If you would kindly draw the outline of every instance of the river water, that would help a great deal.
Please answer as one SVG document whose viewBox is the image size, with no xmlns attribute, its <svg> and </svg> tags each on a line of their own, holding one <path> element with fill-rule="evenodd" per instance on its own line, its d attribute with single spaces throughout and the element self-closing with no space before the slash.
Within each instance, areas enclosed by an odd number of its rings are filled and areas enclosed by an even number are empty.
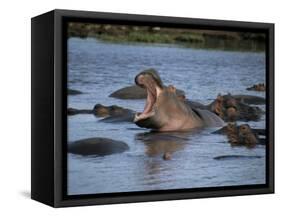
<svg viewBox="0 0 281 217">
<path fill-rule="evenodd" d="M 217 129 L 204 129 L 196 132 L 180 133 L 148 134 L 149 130 L 139 128 L 132 123 L 101 123 L 94 115 L 82 115 L 68 116 L 68 142 L 91 137 L 104 137 L 124 141 L 129 145 L 130 149 L 123 153 L 100 157 L 85 157 L 68 153 L 68 164 L 67 187 L 69 195 L 140 191 L 191 188 L 259 184 L 265 184 L 265 147 L 259 145 L 251 149 L 244 147 L 232 147 L 224 135 L 210 134 Z M 218 93 L 245 94 L 264 96 L 264 93 L 248 92 L 245 88 L 257 83 L 265 82 L 265 54 L 263 53 L 195 49 L 183 47 L 159 44 L 125 44 L 107 43 L 92 39 L 69 38 L 68 43 L 68 88 L 83 91 L 81 95 L 68 96 L 68 107 L 90 109 L 97 103 L 108 105 L 116 105 L 142 112 L 145 100 L 121 100 L 108 97 L 111 93 L 120 88 L 134 84 L 134 78 L 137 73 L 148 68 L 153 68 L 157 70 L 165 84 L 171 84 L 185 91 L 187 98 L 206 104 L 215 99 Z M 259 156 L 259 158 L 250 158 L 217 160 L 213 158 L 221 155 L 236 155 Z M 265 116 L 259 122 L 247 122 L 253 128 L 265 128 Z M 162 160 L 162 154 L 167 151 L 172 152 L 172 159 L 168 161 Z"/>
</svg>

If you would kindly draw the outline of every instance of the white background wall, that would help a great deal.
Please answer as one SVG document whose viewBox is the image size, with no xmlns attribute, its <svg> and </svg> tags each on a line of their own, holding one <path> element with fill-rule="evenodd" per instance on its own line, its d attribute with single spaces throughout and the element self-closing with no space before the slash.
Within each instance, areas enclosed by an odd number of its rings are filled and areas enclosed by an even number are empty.
<svg viewBox="0 0 281 217">
<path fill-rule="evenodd" d="M 47 0 L 43 1 L 35 0 L 11 0 L 7 1 L 1 0 L 0 36 L 0 91 L 0 125 L 1 129 L 0 134 L 0 216 L 18 216 L 22 215 L 35 216 L 100 216 L 108 215 L 137 216 L 214 216 L 264 216 L 276 216 L 276 212 L 280 212 L 280 175 L 279 170 L 280 162 L 280 113 L 276 113 L 276 195 L 245 196 L 221 198 L 188 200 L 160 202 L 101 206 L 60 209 L 53 209 L 29 199 L 30 185 L 30 18 L 55 8 L 97 11 L 176 16 L 185 17 L 204 18 L 266 22 L 276 22 L 276 40 L 275 45 L 276 53 L 276 111 L 280 110 L 280 97 L 278 100 L 281 79 L 280 72 L 280 43 L 281 33 L 280 26 L 281 22 L 280 7 L 277 0 L 256 1 L 236 0 L 229 1 L 223 0 L 211 0 L 207 1 L 197 0 L 153 0 L 140 0 L 136 1 L 130 0 L 103 0 L 99 1 L 93 0 Z"/>
</svg>

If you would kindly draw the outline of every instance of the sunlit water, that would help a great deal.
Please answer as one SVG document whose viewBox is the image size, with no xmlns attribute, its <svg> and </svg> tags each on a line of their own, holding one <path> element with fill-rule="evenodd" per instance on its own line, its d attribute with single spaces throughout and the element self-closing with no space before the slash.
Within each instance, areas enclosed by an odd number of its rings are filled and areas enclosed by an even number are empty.
<svg viewBox="0 0 281 217">
<path fill-rule="evenodd" d="M 204 129 L 198 132 L 157 135 L 147 135 L 148 130 L 139 128 L 132 123 L 106 123 L 98 122 L 99 119 L 92 115 L 77 115 L 68 117 L 68 141 L 72 141 L 92 137 L 104 137 L 124 141 L 129 145 L 130 149 L 124 153 L 101 157 L 85 157 L 68 153 L 68 194 L 87 194 L 172 189 L 259 184 L 265 183 L 265 149 L 262 145 L 251 149 L 243 147 L 232 147 L 224 135 L 211 134 L 215 129 Z M 265 53 L 231 52 L 212 50 L 205 50 L 184 48 L 166 45 L 128 44 L 115 44 L 99 42 L 93 39 L 84 39 L 70 38 L 68 42 L 68 87 L 85 93 L 68 97 L 68 107 L 90 109 L 97 103 L 120 106 L 138 111 L 142 110 L 144 106 L 144 100 L 121 100 L 108 97 L 115 90 L 133 84 L 135 75 L 146 68 L 155 68 L 160 74 L 165 84 L 171 84 L 185 91 L 187 98 L 207 104 L 211 102 L 219 93 L 248 94 L 264 96 L 264 93 L 250 92 L 245 89 L 256 83 L 265 82 Z M 213 158 L 222 155 L 237 155 L 260 156 L 262 158 L 218 160 Z M 253 128 L 265 128 L 265 116 L 258 122 L 248 122 Z M 167 151 L 172 153 L 172 159 L 168 161 L 162 159 L 163 153 Z"/>
</svg>

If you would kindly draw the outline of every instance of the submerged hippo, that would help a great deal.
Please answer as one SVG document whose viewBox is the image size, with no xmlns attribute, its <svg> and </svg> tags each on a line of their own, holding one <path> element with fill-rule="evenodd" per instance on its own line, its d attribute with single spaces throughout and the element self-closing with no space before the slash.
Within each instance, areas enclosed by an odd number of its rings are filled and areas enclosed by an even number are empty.
<svg viewBox="0 0 281 217">
<path fill-rule="evenodd" d="M 232 96 L 231 94 L 225 95 L 223 96 L 219 94 L 215 100 L 209 105 L 208 104 L 207 109 L 213 112 L 222 118 L 223 120 L 228 121 L 235 121 L 239 120 L 248 121 L 258 121 L 261 117 L 263 113 L 261 109 L 260 108 L 255 106 L 251 106 L 242 102 L 242 100 L 249 99 L 251 98 L 245 96 L 243 99 L 241 95 L 240 98 Z"/>
<path fill-rule="evenodd" d="M 254 155 L 249 155 L 251 156 L 247 155 L 222 155 L 220 156 L 215 157 L 212 159 L 217 160 L 237 160 L 246 159 L 244 160 L 253 159 L 257 159 L 262 158 L 262 156 Z"/>
<path fill-rule="evenodd" d="M 93 110 L 95 116 L 99 117 L 103 117 L 105 118 L 100 121 L 107 122 L 133 122 L 135 112 L 129 109 L 123 108 L 115 105 L 109 106 L 105 106 L 101 104 L 96 104 Z"/>
<path fill-rule="evenodd" d="M 206 105 L 187 99 L 184 100 L 185 103 L 192 108 L 196 108 L 208 110 L 216 114 L 226 121 L 231 121 L 242 120 L 247 121 L 251 120 L 256 121 L 262 116 L 263 112 L 259 107 L 255 106 L 251 106 L 251 104 L 257 105 L 261 105 L 265 104 L 265 98 L 257 96 L 247 95 L 234 95 L 228 94 L 223 96 L 219 94 L 213 102 L 208 105 Z"/>
<path fill-rule="evenodd" d="M 259 105 L 263 105 L 267 102 L 266 101 L 264 97 L 249 95 L 232 95 L 233 98 L 238 101 L 242 103 L 249 104 Z"/>
<path fill-rule="evenodd" d="M 239 126 L 235 123 L 227 123 L 229 124 L 225 126 L 219 130 L 213 133 L 216 133 L 223 134 L 227 135 L 229 142 L 233 145 L 240 145 L 249 147 L 253 147 L 258 144 L 265 145 L 264 140 L 259 138 L 259 134 L 260 135 L 264 136 L 265 134 L 264 130 L 258 129 L 253 129 L 247 124 L 243 124 Z"/>
<path fill-rule="evenodd" d="M 118 116 L 126 115 L 127 114 L 134 111 L 124 108 L 115 105 L 107 106 L 100 104 L 96 104 L 93 109 L 94 115 L 98 117 Z"/>
<path fill-rule="evenodd" d="M 92 114 L 96 116 L 97 117 L 102 117 L 105 119 L 101 119 L 101 121 L 108 122 L 133 122 L 135 112 L 129 109 L 123 108 L 115 105 L 107 106 L 100 104 L 96 104 L 93 109 L 82 109 L 68 108 L 67 113 L 68 111 L 68 115 L 87 114 Z"/>
<path fill-rule="evenodd" d="M 176 94 L 176 89 L 172 86 L 166 87 L 164 86 L 160 77 L 157 72 L 153 69 L 149 69 L 142 72 L 138 74 L 135 78 L 135 83 L 139 86 L 147 91 L 147 95 L 146 104 L 144 109 L 142 113 L 136 113 L 134 120 L 135 124 L 141 127 L 148 128 L 158 131 L 183 131 L 188 130 L 193 128 L 204 127 L 215 127 L 222 126 L 224 123 L 220 117 L 209 111 L 201 109 L 193 109 L 189 106 L 184 103 Z"/>
<path fill-rule="evenodd" d="M 68 89 L 67 92 L 68 95 L 75 95 L 82 94 L 82 92 L 78 90 L 70 89 Z"/>
<path fill-rule="evenodd" d="M 67 110 L 67 114 L 71 116 L 73 115 L 82 114 L 93 114 L 93 109 L 80 109 L 72 108 L 68 108 Z"/>
<path fill-rule="evenodd" d="M 84 139 L 73 142 L 68 145 L 68 152 L 73 154 L 84 155 L 91 155 L 102 156 L 107 155 L 124 152 L 125 151 L 129 149 L 129 146 L 125 143 L 121 141 L 114 140 L 106 138 L 87 138 L 89 139 Z"/>
<path fill-rule="evenodd" d="M 266 90 L 266 87 L 264 83 L 258 83 L 260 84 L 255 84 L 252 86 L 248 88 L 246 88 L 247 90 L 254 91 L 258 91 L 262 92 Z"/>
<path fill-rule="evenodd" d="M 145 99 L 147 96 L 147 92 L 142 88 L 136 85 L 132 85 L 132 86 L 125 87 L 120 89 L 116 91 L 111 94 L 110 93 L 110 97 L 121 99 Z M 176 90 L 176 93 L 179 97 L 184 98 L 185 98 L 185 95 L 184 91 L 180 90 Z"/>
</svg>

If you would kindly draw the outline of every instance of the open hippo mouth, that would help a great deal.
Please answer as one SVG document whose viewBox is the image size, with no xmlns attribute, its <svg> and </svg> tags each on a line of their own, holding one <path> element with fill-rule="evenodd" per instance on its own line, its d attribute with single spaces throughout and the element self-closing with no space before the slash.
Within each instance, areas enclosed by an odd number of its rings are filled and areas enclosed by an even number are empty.
<svg viewBox="0 0 281 217">
<path fill-rule="evenodd" d="M 135 78 L 135 83 L 140 87 L 146 89 L 147 95 L 146 103 L 142 112 L 140 113 L 136 113 L 134 118 L 134 122 L 137 126 L 147 128 L 158 131 L 177 131 L 188 130 L 200 127 L 207 126 L 222 126 L 223 122 L 218 116 L 206 110 L 200 109 L 193 109 L 180 98 L 178 96 L 176 93 L 176 89 L 173 85 L 164 86 L 157 72 L 152 69 L 148 69 L 138 74 Z"/>
<path fill-rule="evenodd" d="M 144 120 L 155 115 L 155 108 L 157 99 L 161 92 L 163 88 L 163 85 L 161 80 L 157 72 L 153 69 L 148 69 L 138 74 L 135 78 L 135 82 L 139 87 L 144 88 L 146 89 L 147 93 L 147 97 L 145 106 L 143 112 L 139 113 L 136 113 L 134 120 L 134 122 L 142 125 L 144 125 L 140 123 Z"/>
</svg>

